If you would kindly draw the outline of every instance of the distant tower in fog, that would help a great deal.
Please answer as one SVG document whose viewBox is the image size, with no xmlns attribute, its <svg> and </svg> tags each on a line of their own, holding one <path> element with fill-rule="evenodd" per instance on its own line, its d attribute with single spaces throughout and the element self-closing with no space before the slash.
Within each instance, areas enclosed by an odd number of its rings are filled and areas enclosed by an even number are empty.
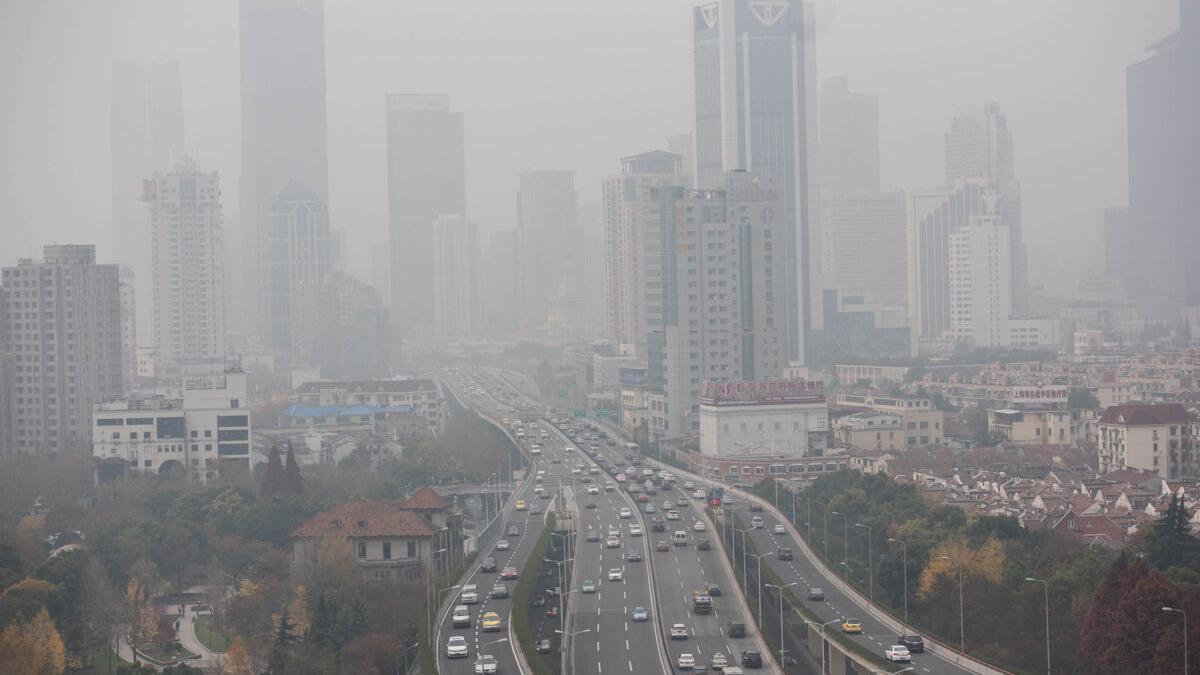
<svg viewBox="0 0 1200 675">
<path fill-rule="evenodd" d="M 432 225 L 434 239 L 433 243 L 434 323 L 436 334 L 447 337 L 465 336 L 476 334 L 480 331 L 480 282 L 481 278 L 480 259 L 480 246 L 478 226 L 458 214 L 437 216 Z"/>
<path fill-rule="evenodd" d="M 524 327 L 539 327 L 548 319 L 552 298 L 562 291 L 564 283 L 576 280 L 575 273 L 581 268 L 582 248 L 577 222 L 577 198 L 573 171 L 530 171 L 519 174 L 517 226 L 519 286 L 517 292 L 518 314 Z"/>
<path fill-rule="evenodd" d="M 878 99 L 877 95 L 850 92 L 847 77 L 832 77 L 824 80 L 820 100 L 820 138 L 821 192 L 828 195 L 867 194 L 879 193 L 880 188 L 879 123 Z"/>
<path fill-rule="evenodd" d="M 297 285 L 321 282 L 333 267 L 333 248 L 327 206 L 313 191 L 292 181 L 275 197 L 262 228 L 257 272 L 261 301 L 259 316 L 261 323 L 259 331 L 266 346 L 280 356 L 295 356 L 295 347 L 291 330 L 291 311 L 297 300 Z"/>
<path fill-rule="evenodd" d="M 388 214 L 392 282 L 391 303 L 393 320 L 402 335 L 410 334 L 415 326 L 432 324 L 434 320 L 433 287 L 433 220 L 443 214 L 464 214 L 466 210 L 463 114 L 450 111 L 448 96 L 444 94 L 387 94 L 386 99 Z"/>
</svg>

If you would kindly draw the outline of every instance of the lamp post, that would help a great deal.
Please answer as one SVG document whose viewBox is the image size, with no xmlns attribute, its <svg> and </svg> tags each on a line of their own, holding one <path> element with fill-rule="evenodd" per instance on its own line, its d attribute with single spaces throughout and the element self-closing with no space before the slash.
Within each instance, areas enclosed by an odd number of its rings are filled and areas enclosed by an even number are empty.
<svg viewBox="0 0 1200 675">
<path fill-rule="evenodd" d="M 486 654 L 486 650 L 491 646 L 502 643 L 506 643 L 510 640 L 507 638 L 502 638 L 486 643 L 479 647 L 477 653 L 477 662 Z"/>
<path fill-rule="evenodd" d="M 868 550 L 867 563 L 868 561 L 868 584 L 869 598 L 873 601 L 873 548 L 871 526 L 861 523 L 855 523 L 856 527 L 865 528 L 867 532 Z"/>
<path fill-rule="evenodd" d="M 959 585 L 960 615 L 960 652 L 965 653 L 965 648 L 964 615 L 965 617 L 963 598 L 963 586 L 962 567 L 960 563 L 947 556 L 940 556 L 939 559 L 949 561 L 955 564 L 957 568 Z"/>
<path fill-rule="evenodd" d="M 1045 621 L 1046 663 L 1047 675 L 1050 675 L 1051 671 L 1050 631 L 1049 607 L 1048 592 L 1048 580 L 1026 577 L 1024 581 L 1029 582 L 1039 583 L 1043 585 L 1044 593 Z"/>
<path fill-rule="evenodd" d="M 758 624 L 762 626 L 762 590 L 761 563 L 762 559 L 774 555 L 774 551 L 761 554 L 749 554 L 757 559 L 757 576 L 756 580 L 759 587 L 756 592 L 758 603 Z"/>
<path fill-rule="evenodd" d="M 798 581 L 782 585 L 764 584 L 766 587 L 775 588 L 779 594 L 779 635 L 780 667 L 786 670 L 784 658 L 785 651 L 784 644 L 784 633 L 783 610 L 784 601 L 783 590 L 789 587 L 797 585 Z"/>
<path fill-rule="evenodd" d="M 830 514 L 843 517 L 844 523 L 844 553 L 843 562 L 847 564 L 847 573 L 848 571 L 848 516 L 844 513 L 836 511 L 832 511 Z"/>
<path fill-rule="evenodd" d="M 1183 657 L 1184 661 L 1184 674 L 1188 675 L 1188 639 L 1189 635 L 1187 627 L 1187 616 L 1186 611 L 1182 609 L 1165 606 L 1161 608 L 1163 612 L 1178 613 L 1182 615 L 1183 619 L 1184 641 Z"/>
<path fill-rule="evenodd" d="M 886 675 L 898 675 L 902 673 L 908 672 L 915 671 L 915 666 L 909 666 L 897 671 L 892 672 L 887 670 L 879 669 L 872 670 L 872 675 L 877 675 L 881 674 Z"/>
<path fill-rule="evenodd" d="M 907 633 L 908 618 L 907 589 L 907 548 L 906 543 L 901 540 L 889 537 L 888 541 L 894 543 L 901 543 L 903 554 L 903 591 L 904 597 L 903 601 L 904 609 L 904 623 L 905 633 Z"/>
<path fill-rule="evenodd" d="M 824 554 L 823 555 L 825 564 L 828 564 L 829 558 L 828 544 L 829 518 L 829 510 L 830 504 L 828 503 L 823 505 L 824 518 L 823 535 Z"/>
<path fill-rule="evenodd" d="M 409 656 L 409 652 L 412 648 L 420 645 L 420 641 L 416 641 L 411 644 L 406 644 L 404 648 L 404 673 L 407 674 L 410 670 Z M 437 648 L 435 645 L 435 651 Z"/>
<path fill-rule="evenodd" d="M 566 632 L 560 629 L 556 629 L 555 632 L 563 637 L 564 641 L 571 639 L 573 648 L 573 638 L 578 635 L 591 632 L 591 629 L 584 629 L 577 631 Z M 564 645 L 561 649 L 565 659 L 568 653 L 568 647 Z"/>
<path fill-rule="evenodd" d="M 743 589 L 748 588 L 748 569 L 746 563 L 746 534 L 747 530 L 740 530 L 734 529 L 734 534 L 742 534 L 742 556 L 743 578 Z"/>
<path fill-rule="evenodd" d="M 558 578 L 559 582 L 558 587 L 560 591 L 558 594 L 559 618 L 560 625 L 565 626 L 565 621 L 563 601 L 565 593 L 561 591 L 566 588 L 565 581 L 563 577 L 563 571 L 562 564 L 569 562 L 574 562 L 572 558 L 561 561 L 556 561 L 548 559 L 544 559 L 544 561 L 558 565 Z"/>
<path fill-rule="evenodd" d="M 826 651 L 826 640 L 824 630 L 826 626 L 839 622 L 842 619 L 834 619 L 827 622 L 820 624 L 816 622 L 805 620 L 806 625 L 818 626 L 817 627 L 822 639 L 821 652 L 821 671 L 820 675 L 825 675 L 827 671 L 826 664 L 826 659 L 825 655 Z"/>
<path fill-rule="evenodd" d="M 432 618 L 437 608 L 432 606 L 435 600 L 434 585 L 433 564 L 437 555 L 446 551 L 446 549 L 440 549 L 431 552 L 430 557 L 430 563 L 427 567 L 427 626 L 429 635 L 433 635 L 433 623 Z"/>
</svg>

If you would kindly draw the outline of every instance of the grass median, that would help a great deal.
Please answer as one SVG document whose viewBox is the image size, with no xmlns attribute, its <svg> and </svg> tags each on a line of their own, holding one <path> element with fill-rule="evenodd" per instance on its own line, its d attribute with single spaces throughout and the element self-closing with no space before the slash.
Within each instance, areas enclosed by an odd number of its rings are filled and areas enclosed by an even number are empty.
<svg viewBox="0 0 1200 675">
<path fill-rule="evenodd" d="M 533 596 L 538 582 L 537 572 L 546 553 L 556 524 L 554 514 L 548 514 L 546 521 L 546 525 L 534 546 L 512 595 L 512 615 L 511 619 L 518 642 L 527 662 L 535 675 L 559 675 L 559 660 L 553 658 L 553 665 L 549 664 L 544 656 L 537 652 L 536 637 L 533 630 L 530 614 Z M 554 641 L 555 645 L 561 643 L 560 639 Z"/>
</svg>

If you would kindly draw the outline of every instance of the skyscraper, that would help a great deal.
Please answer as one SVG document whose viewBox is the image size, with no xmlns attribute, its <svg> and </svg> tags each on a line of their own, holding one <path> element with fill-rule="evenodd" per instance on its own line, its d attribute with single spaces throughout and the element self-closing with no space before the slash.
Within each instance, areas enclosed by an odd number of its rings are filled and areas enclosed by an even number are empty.
<svg viewBox="0 0 1200 675">
<path fill-rule="evenodd" d="M 674 215 L 662 211 L 661 188 L 675 186 L 687 187 L 690 181 L 683 174 L 682 156 L 668 152 L 650 151 L 621 159 L 621 173 L 604 179 L 602 185 L 604 236 L 606 320 L 609 337 L 617 342 L 636 346 L 636 354 L 644 357 L 647 334 L 652 325 L 661 329 L 663 251 L 661 242 L 664 219 Z"/>
<path fill-rule="evenodd" d="M 436 217 L 432 226 L 434 237 L 433 271 L 434 293 L 434 325 L 436 334 L 447 337 L 467 336 L 477 334 L 480 329 L 480 247 L 478 226 L 459 214 L 449 214 Z"/>
<path fill-rule="evenodd" d="M 573 171 L 527 171 L 519 175 L 517 224 L 519 285 L 517 294 L 519 318 L 525 327 L 540 327 L 548 318 L 553 298 L 576 291 L 583 252 L 577 222 L 577 199 Z"/>
<path fill-rule="evenodd" d="M 390 94 L 386 96 L 388 211 L 393 283 L 391 294 L 393 317 L 402 333 L 408 333 L 417 325 L 431 325 L 434 320 L 433 290 L 432 286 L 434 253 L 432 223 L 441 214 L 466 214 L 463 114 L 450 111 L 448 96 L 443 94 Z"/>
<path fill-rule="evenodd" d="M 1200 304 L 1200 267 L 1196 263 L 1196 254 L 1200 249 L 1200 228 L 1196 221 L 1200 208 L 1200 147 L 1200 19 L 1200 0 L 1180 0 L 1179 30 L 1150 46 L 1150 54 L 1143 60 L 1129 66 L 1126 74 L 1130 212 L 1134 230 L 1129 265 L 1131 295 L 1142 301 L 1164 301 L 1170 306 Z"/>
<path fill-rule="evenodd" d="M 753 173 L 767 188 L 777 190 L 783 204 L 786 252 L 784 266 L 788 289 L 783 305 L 788 315 L 786 347 L 790 360 L 803 361 L 805 336 L 811 325 L 811 310 L 820 297 L 809 281 L 810 225 L 813 198 L 816 131 L 815 96 L 815 46 L 813 38 L 813 5 L 801 0 L 718 0 L 693 9 L 696 135 L 696 186 L 702 189 L 720 187 L 724 173 L 741 170 Z"/>
<path fill-rule="evenodd" d="M 216 173 L 203 173 L 193 160 L 185 160 L 169 173 L 158 173 L 145 186 L 144 198 L 150 203 L 153 250 L 154 334 L 159 357 L 169 370 L 188 364 L 221 364 L 225 356 L 224 263 L 223 229 L 219 179 Z"/>
<path fill-rule="evenodd" d="M 276 194 L 293 181 L 312 191 L 321 201 L 328 202 L 324 0 L 240 0 L 240 31 L 242 154 L 239 218 L 244 287 L 245 324 L 252 328 L 259 326 L 259 302 L 257 268 L 261 226 Z"/>
<path fill-rule="evenodd" d="M 145 205 L 141 203 L 142 183 L 157 172 L 170 170 L 172 161 L 184 158 L 185 148 L 180 69 L 178 59 L 150 65 L 114 60 L 112 64 L 110 125 L 111 209 L 114 263 L 133 270 L 137 310 L 136 327 L 144 336 L 153 333 L 153 292 L 149 218 Z"/>
<path fill-rule="evenodd" d="M 821 190 L 823 194 L 842 195 L 854 193 L 878 193 L 880 189 L 879 122 L 878 99 L 877 95 L 851 92 L 848 87 L 848 80 L 845 76 L 826 78 L 823 83 L 820 100 L 820 142 Z"/>
<path fill-rule="evenodd" d="M 826 288 L 863 296 L 885 309 L 907 313 L 907 263 L 906 200 L 903 192 L 883 193 L 827 194 L 822 199 L 821 221 L 826 231 L 822 268 L 825 272 Z"/>
<path fill-rule="evenodd" d="M 12 359 L 11 424 L 16 452 L 83 451 L 90 440 L 92 407 L 96 402 L 121 397 L 124 391 L 122 356 L 122 327 L 119 267 L 114 264 L 96 264 L 94 245 L 45 245 L 41 263 L 26 258 L 0 272 L 4 288 L 7 346 Z"/>
<path fill-rule="evenodd" d="M 259 266 L 257 272 L 262 300 L 259 316 L 262 323 L 259 330 L 265 345 L 288 363 L 293 363 L 290 313 L 297 284 L 319 282 L 334 267 L 328 207 L 313 191 L 295 182 L 290 182 L 274 199 L 260 232 Z"/>
<path fill-rule="evenodd" d="M 516 296 L 518 284 L 517 263 L 517 238 L 515 230 L 510 229 L 491 233 L 482 269 L 483 283 L 482 293 L 483 303 L 481 312 L 485 328 L 488 332 L 495 333 L 511 331 L 516 328 L 517 322 L 516 312 L 517 304 Z"/>
</svg>

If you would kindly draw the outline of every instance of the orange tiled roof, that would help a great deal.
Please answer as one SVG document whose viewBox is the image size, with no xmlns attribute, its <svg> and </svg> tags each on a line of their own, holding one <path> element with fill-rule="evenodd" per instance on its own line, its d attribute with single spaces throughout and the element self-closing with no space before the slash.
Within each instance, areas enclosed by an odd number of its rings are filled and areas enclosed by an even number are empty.
<svg viewBox="0 0 1200 675">
<path fill-rule="evenodd" d="M 435 509 L 437 510 L 449 508 L 449 503 L 435 490 L 428 486 L 423 486 L 416 491 L 412 496 L 403 503 L 403 508 L 412 509 Z"/>
<path fill-rule="evenodd" d="M 432 537 L 432 532 L 423 520 L 416 513 L 404 509 L 403 503 L 382 501 L 352 501 L 328 511 L 315 515 L 291 533 L 293 538 L 314 538 L 335 535 L 350 537 Z"/>
</svg>

